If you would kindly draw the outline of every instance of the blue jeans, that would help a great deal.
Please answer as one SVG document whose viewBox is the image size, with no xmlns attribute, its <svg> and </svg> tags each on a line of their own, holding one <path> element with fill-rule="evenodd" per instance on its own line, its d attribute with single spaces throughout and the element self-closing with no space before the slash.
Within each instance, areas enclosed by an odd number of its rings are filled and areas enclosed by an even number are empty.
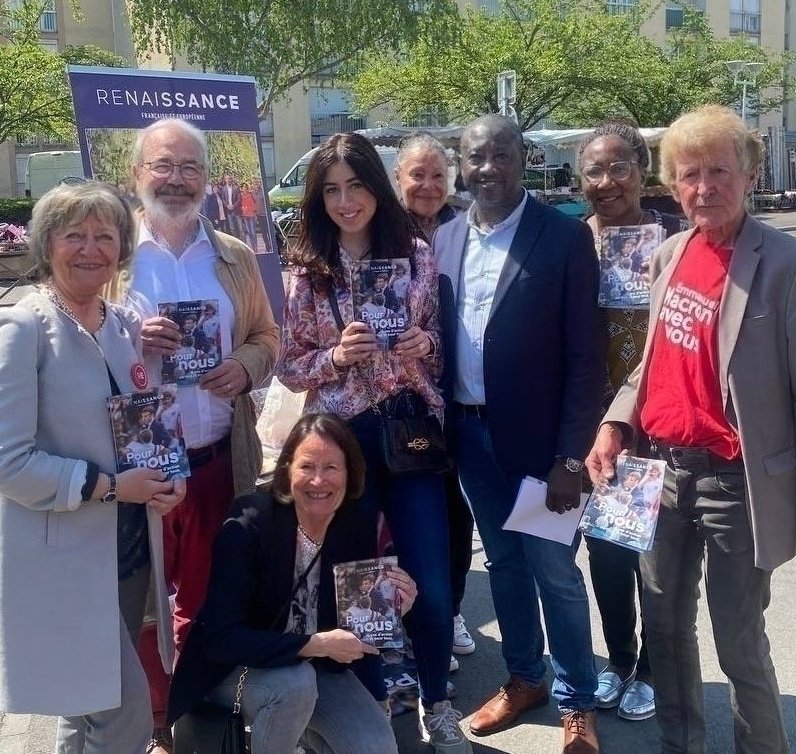
<svg viewBox="0 0 796 754">
<path fill-rule="evenodd" d="M 766 635 L 764 613 L 769 604 L 771 572 L 754 567 L 754 544 L 747 513 L 745 480 L 742 467 L 714 463 L 710 465 L 689 464 L 677 469 L 667 468 L 653 550 L 641 555 L 641 570 L 644 584 L 643 599 L 650 658 L 656 690 L 656 712 L 661 735 L 661 751 L 667 754 L 703 754 L 708 751 L 699 652 L 696 629 L 697 603 L 704 560 L 707 601 L 719 663 L 730 684 L 736 754 L 784 754 L 790 750 L 783 722 L 780 695 Z"/>
<path fill-rule="evenodd" d="M 251 754 L 293 754 L 300 742 L 319 754 L 398 754 L 397 744 L 384 711 L 349 670 L 337 673 L 314 667 L 309 661 L 293 665 L 275 668 L 250 668 L 244 681 L 241 697 L 241 708 L 244 720 L 251 728 Z M 236 697 L 236 691 L 242 668 L 238 667 L 207 696 L 209 700 L 230 708 Z"/>
<path fill-rule="evenodd" d="M 375 520 L 379 511 L 383 512 L 389 526 L 399 564 L 417 583 L 418 595 L 410 612 L 405 619 L 407 632 L 412 640 L 423 702 L 428 708 L 433 703 L 447 699 L 447 684 L 453 636 L 447 509 L 443 475 L 424 474 L 393 476 L 384 465 L 380 449 L 380 419 L 369 409 L 348 422 L 361 444 L 367 465 L 366 492 L 359 502 L 363 514 Z"/>
<path fill-rule="evenodd" d="M 468 414 L 457 417 L 457 446 L 460 477 L 484 545 L 495 611 L 502 637 L 502 651 L 509 672 L 534 685 L 543 681 L 546 670 L 543 658 L 544 644 L 539 605 L 541 599 L 555 679 L 551 690 L 562 712 L 593 709 L 597 682 L 590 629 L 589 606 L 584 581 L 575 559 L 579 538 L 569 547 L 543 539 L 501 529 L 514 504 L 521 480 L 504 474 L 495 455 L 486 421 Z"/>
</svg>

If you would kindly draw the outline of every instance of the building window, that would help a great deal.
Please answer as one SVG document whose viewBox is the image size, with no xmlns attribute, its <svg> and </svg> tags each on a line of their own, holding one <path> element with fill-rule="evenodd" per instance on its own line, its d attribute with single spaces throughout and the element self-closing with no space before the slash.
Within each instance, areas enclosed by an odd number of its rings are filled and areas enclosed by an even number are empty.
<svg viewBox="0 0 796 754">
<path fill-rule="evenodd" d="M 638 6 L 638 0 L 607 0 L 607 11 L 611 14 L 620 14 L 629 12 Z"/>
<path fill-rule="evenodd" d="M 502 0 L 477 0 L 477 6 L 480 10 L 489 15 L 495 16 L 500 14 L 502 7 Z"/>
<path fill-rule="evenodd" d="M 55 8 L 55 0 L 44 0 L 43 4 L 43 11 L 38 23 L 38 31 L 48 33 L 55 33 L 58 31 L 57 24 L 57 14 Z M 22 5 L 21 0 L 5 0 L 6 6 L 9 11 L 21 10 Z M 20 29 L 20 24 L 10 20 L 8 25 L 10 29 Z"/>
<path fill-rule="evenodd" d="M 667 3 L 665 14 L 666 29 L 669 30 L 683 27 L 684 22 L 684 6 L 690 6 L 696 10 L 704 13 L 705 9 L 705 0 L 680 0 Z"/>
<path fill-rule="evenodd" d="M 730 5 L 730 27 L 729 31 L 731 36 L 743 36 L 748 38 L 751 42 L 759 43 L 761 28 L 761 23 L 760 0 L 731 0 Z"/>
</svg>

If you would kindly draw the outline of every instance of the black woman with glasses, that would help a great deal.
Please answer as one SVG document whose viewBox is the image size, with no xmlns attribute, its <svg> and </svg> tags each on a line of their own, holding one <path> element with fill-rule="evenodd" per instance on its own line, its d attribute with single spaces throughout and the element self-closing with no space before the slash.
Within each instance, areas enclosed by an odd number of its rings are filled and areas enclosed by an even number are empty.
<svg viewBox="0 0 796 754">
<path fill-rule="evenodd" d="M 641 593 L 638 553 L 601 540 L 586 537 L 592 579 L 609 656 L 609 664 L 598 676 L 596 706 L 605 709 L 619 707 L 618 716 L 631 720 L 641 720 L 655 715 L 654 690 L 647 654 L 642 614 L 640 642 L 636 634 L 636 590 Z M 597 126 L 579 146 L 577 161 L 582 190 L 592 212 L 585 220 L 592 229 L 602 272 L 609 274 L 609 228 L 658 224 L 663 230 L 662 239 L 688 227 L 682 218 L 641 207 L 641 193 L 650 163 L 649 151 L 639 130 L 625 121 L 606 121 Z M 606 406 L 641 360 L 647 331 L 649 306 L 636 298 L 632 308 L 604 308 L 608 332 Z M 636 279 L 643 282 L 647 262 L 641 248 L 654 233 L 645 229 L 639 233 L 633 250 L 626 254 L 625 243 L 618 251 L 618 259 L 614 260 L 618 277 L 631 283 Z"/>
</svg>

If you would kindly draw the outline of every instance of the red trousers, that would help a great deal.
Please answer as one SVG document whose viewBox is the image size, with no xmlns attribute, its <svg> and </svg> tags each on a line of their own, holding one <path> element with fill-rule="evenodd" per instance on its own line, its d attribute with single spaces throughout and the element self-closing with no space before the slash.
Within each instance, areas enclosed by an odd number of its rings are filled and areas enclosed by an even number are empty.
<svg viewBox="0 0 796 754">
<path fill-rule="evenodd" d="M 192 623 L 205 599 L 209 576 L 213 541 L 227 516 L 234 497 L 230 449 L 196 469 L 192 468 L 192 475 L 187 481 L 187 492 L 185 500 L 163 518 L 164 557 L 166 582 L 173 595 L 173 626 L 177 656 L 183 647 Z M 163 671 L 158 652 L 156 631 L 147 625 L 142 631 L 139 641 L 139 655 L 149 681 L 155 727 L 164 727 L 170 678 Z"/>
</svg>

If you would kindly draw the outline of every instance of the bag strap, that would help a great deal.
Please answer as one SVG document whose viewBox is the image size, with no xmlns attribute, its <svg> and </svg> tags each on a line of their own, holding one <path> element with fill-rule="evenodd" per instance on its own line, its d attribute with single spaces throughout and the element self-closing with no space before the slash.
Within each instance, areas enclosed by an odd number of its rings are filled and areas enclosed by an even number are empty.
<svg viewBox="0 0 796 754">
<path fill-rule="evenodd" d="M 291 592 L 290 596 L 280 609 L 276 617 L 269 627 L 272 631 L 280 621 L 285 611 L 288 610 L 292 601 L 299 589 L 306 581 L 310 572 L 318 561 L 321 553 L 320 547 L 315 554 L 307 567 L 299 577 Z M 249 667 L 245 665 L 237 682 L 235 701 L 233 705 L 233 714 L 240 714 L 242 693 L 245 680 Z"/>
<path fill-rule="evenodd" d="M 341 314 L 338 301 L 333 291 L 333 287 L 330 283 L 326 288 L 327 297 L 336 323 L 341 332 L 344 330 L 345 326 Z"/>
</svg>

